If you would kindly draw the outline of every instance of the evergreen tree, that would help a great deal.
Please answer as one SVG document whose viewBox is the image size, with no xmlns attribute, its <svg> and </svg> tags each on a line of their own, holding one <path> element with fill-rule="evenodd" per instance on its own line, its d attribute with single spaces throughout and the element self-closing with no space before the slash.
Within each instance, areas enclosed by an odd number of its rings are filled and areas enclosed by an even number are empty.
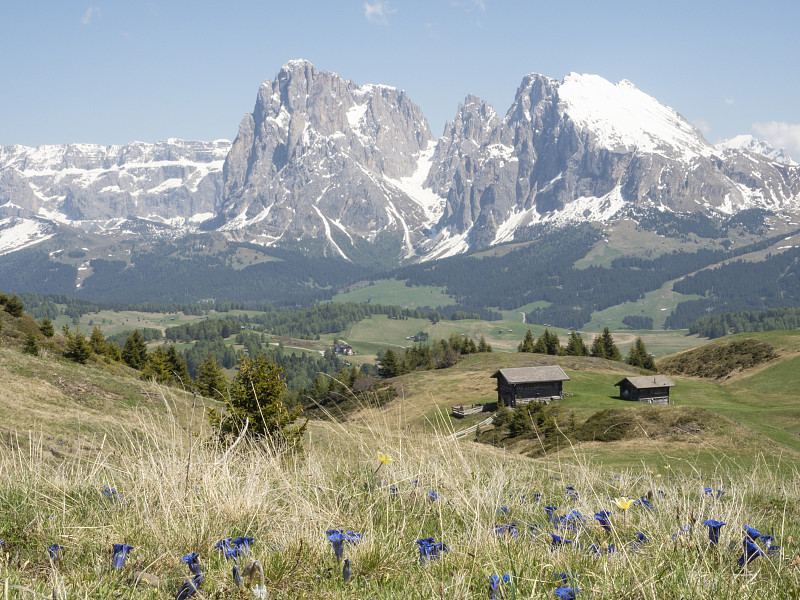
<svg viewBox="0 0 800 600">
<path fill-rule="evenodd" d="M 297 449 L 301 447 L 306 425 L 294 426 L 302 411 L 299 405 L 290 411 L 284 402 L 286 387 L 281 377 L 283 370 L 262 355 L 252 358 L 242 358 L 231 386 L 228 409 L 224 414 L 212 409 L 210 413 L 211 424 L 216 428 L 221 437 L 226 438 L 239 435 L 244 429 L 246 424 L 249 437 L 267 438 L 285 448 Z"/>
<path fill-rule="evenodd" d="M 224 373 L 218 364 L 214 355 L 209 353 L 199 367 L 198 372 L 196 386 L 198 392 L 204 396 L 221 400 L 225 398 L 225 392 L 228 386 L 228 380 Z"/>
<path fill-rule="evenodd" d="M 14 294 L 6 300 L 5 305 L 5 309 L 11 316 L 18 317 L 22 315 L 24 306 L 22 302 L 16 294 Z"/>
<path fill-rule="evenodd" d="M 55 332 L 53 324 L 49 317 L 44 317 L 40 325 L 40 331 L 44 336 L 49 338 L 54 336 Z"/>
<path fill-rule="evenodd" d="M 105 355 L 107 348 L 107 342 L 99 327 L 95 326 L 89 338 L 89 344 L 93 352 L 98 355 Z"/>
<path fill-rule="evenodd" d="M 595 337 L 592 346 L 592 356 L 612 360 L 618 361 L 622 360 L 621 354 L 615 344 L 608 327 L 604 327 L 603 333 Z"/>
<path fill-rule="evenodd" d="M 63 325 L 63 331 L 66 342 L 66 349 L 64 352 L 64 356 L 78 363 L 85 364 L 88 360 L 91 354 L 91 348 L 84 334 L 80 329 L 76 329 L 75 333 L 70 332 L 68 325 Z"/>
<path fill-rule="evenodd" d="M 141 379 L 153 380 L 159 383 L 168 383 L 174 381 L 170 368 L 166 353 L 163 348 L 160 346 L 147 355 L 146 363 L 141 370 Z"/>
<path fill-rule="evenodd" d="M 166 352 L 166 357 L 171 374 L 176 383 L 185 389 L 190 391 L 194 389 L 193 382 L 186 363 L 177 350 L 174 344 L 170 344 Z"/>
<path fill-rule="evenodd" d="M 630 350 L 626 361 L 628 364 L 652 371 L 656 370 L 655 362 L 648 352 L 643 341 L 639 336 Z"/>
<path fill-rule="evenodd" d="M 550 333 L 548 328 L 546 328 L 544 333 L 540 337 L 543 342 L 545 353 L 549 355 L 559 355 L 561 351 L 560 341 L 558 335 L 554 333 Z"/>
<path fill-rule="evenodd" d="M 535 352 L 535 344 L 532 333 L 529 328 L 522 342 L 518 346 L 518 352 Z"/>
<path fill-rule="evenodd" d="M 383 354 L 379 361 L 378 373 L 381 378 L 389 378 L 397 376 L 401 373 L 399 364 L 395 352 L 391 349 L 387 349 Z"/>
<path fill-rule="evenodd" d="M 24 353 L 36 356 L 39 352 L 39 348 L 35 333 L 29 332 L 26 337 L 26 340 L 23 346 L 22 350 Z"/>
<path fill-rule="evenodd" d="M 128 336 L 122 351 L 122 359 L 128 366 L 139 370 L 143 369 L 147 362 L 147 347 L 142 335 L 138 329 Z"/>
<path fill-rule="evenodd" d="M 589 352 L 581 336 L 574 331 L 572 331 L 564 352 L 565 355 L 574 356 L 588 356 Z"/>
<path fill-rule="evenodd" d="M 481 335 L 477 349 L 479 353 L 488 352 L 492 352 L 492 346 L 486 342 L 484 335 Z"/>
<path fill-rule="evenodd" d="M 593 340 L 591 348 L 591 356 L 598 358 L 607 358 L 605 352 L 605 347 L 603 343 L 601 335 L 597 335 Z"/>
</svg>

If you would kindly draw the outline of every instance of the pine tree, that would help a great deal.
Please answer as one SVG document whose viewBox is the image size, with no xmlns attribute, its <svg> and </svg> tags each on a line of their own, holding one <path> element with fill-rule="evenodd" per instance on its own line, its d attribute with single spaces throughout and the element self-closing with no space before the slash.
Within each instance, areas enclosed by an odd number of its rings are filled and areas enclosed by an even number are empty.
<svg viewBox="0 0 800 600">
<path fill-rule="evenodd" d="M 581 336 L 574 331 L 571 331 L 567 345 L 564 351 L 565 355 L 574 356 L 588 356 L 589 352 Z"/>
<path fill-rule="evenodd" d="M 22 302 L 16 294 L 14 294 L 6 300 L 5 305 L 5 309 L 11 316 L 18 317 L 22 315 L 24 306 Z"/>
<path fill-rule="evenodd" d="M 39 352 L 39 348 L 38 343 L 36 337 L 34 333 L 31 332 L 27 334 L 25 343 L 24 344 L 22 350 L 24 353 L 36 356 Z"/>
<path fill-rule="evenodd" d="M 228 384 L 227 378 L 218 364 L 214 355 L 209 353 L 199 367 L 198 370 L 196 386 L 199 393 L 209 398 L 224 399 Z"/>
<path fill-rule="evenodd" d="M 63 331 L 66 342 L 66 349 L 64 352 L 64 356 L 78 363 L 85 364 L 88 360 L 91 354 L 91 348 L 83 332 L 78 328 L 74 334 L 69 330 L 69 326 L 65 324 L 63 327 Z"/>
<path fill-rule="evenodd" d="M 618 361 L 622 360 L 621 354 L 615 344 L 608 327 L 604 327 L 603 333 L 595 337 L 592 346 L 591 354 L 595 357 Z"/>
<path fill-rule="evenodd" d="M 128 366 L 139 370 L 143 369 L 147 362 L 147 346 L 140 331 L 138 329 L 128 336 L 122 351 L 122 359 Z"/>
<path fill-rule="evenodd" d="M 173 382 L 173 378 L 168 359 L 163 347 L 159 346 L 147 356 L 146 362 L 141 371 L 141 379 L 154 380 L 159 383 L 164 383 Z"/>
<path fill-rule="evenodd" d="M 591 348 L 591 356 L 597 358 L 606 358 L 605 350 L 605 346 L 603 344 L 601 335 L 597 335 L 593 340 Z"/>
<path fill-rule="evenodd" d="M 49 317 L 44 317 L 40 325 L 40 331 L 44 336 L 49 338 L 54 336 L 55 332 L 53 324 Z"/>
<path fill-rule="evenodd" d="M 194 388 L 192 379 L 185 361 L 178 352 L 174 344 L 170 344 L 166 352 L 166 356 L 171 375 L 177 384 L 187 390 L 193 390 Z"/>
<path fill-rule="evenodd" d="M 223 413 L 210 409 L 210 421 L 222 438 L 229 438 L 240 435 L 246 424 L 249 437 L 267 438 L 287 449 L 301 449 L 306 424 L 296 427 L 295 423 L 303 410 L 298 406 L 291 410 L 285 405 L 286 386 L 281 377 L 283 369 L 277 366 L 263 355 L 252 358 L 241 358 L 233 381 L 230 385 L 228 410 Z"/>
<path fill-rule="evenodd" d="M 93 352 L 98 355 L 105 355 L 107 347 L 107 343 L 99 327 L 95 326 L 89 338 L 89 344 Z"/>
<path fill-rule="evenodd" d="M 518 346 L 518 352 L 535 352 L 535 344 L 532 333 L 529 328 L 522 342 Z"/>
<path fill-rule="evenodd" d="M 378 373 L 383 378 L 389 378 L 397 376 L 400 374 L 400 367 L 395 352 L 391 349 L 387 349 L 384 353 L 379 362 Z"/>
<path fill-rule="evenodd" d="M 643 341 L 639 336 L 630 350 L 626 361 L 628 364 L 652 371 L 656 370 L 655 362 L 648 352 Z"/>
<path fill-rule="evenodd" d="M 484 335 L 481 335 L 477 349 L 479 353 L 488 352 L 492 352 L 492 346 L 486 342 Z"/>
</svg>

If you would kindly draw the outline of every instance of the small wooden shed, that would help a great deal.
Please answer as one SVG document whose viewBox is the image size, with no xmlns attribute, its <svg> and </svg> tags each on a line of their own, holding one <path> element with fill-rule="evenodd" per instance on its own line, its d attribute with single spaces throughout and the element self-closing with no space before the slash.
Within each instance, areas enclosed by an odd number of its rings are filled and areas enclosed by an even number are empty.
<svg viewBox="0 0 800 600">
<path fill-rule="evenodd" d="M 534 401 L 545 403 L 563 398 L 562 383 L 570 379 L 559 366 L 536 366 L 534 367 L 510 368 L 497 370 L 491 377 L 497 379 L 498 405 L 513 407 Z"/>
<path fill-rule="evenodd" d="M 620 388 L 619 397 L 625 400 L 640 401 L 655 404 L 670 404 L 670 388 L 675 387 L 675 383 L 668 377 L 664 375 L 655 375 L 651 376 L 627 377 L 615 384 Z"/>
</svg>

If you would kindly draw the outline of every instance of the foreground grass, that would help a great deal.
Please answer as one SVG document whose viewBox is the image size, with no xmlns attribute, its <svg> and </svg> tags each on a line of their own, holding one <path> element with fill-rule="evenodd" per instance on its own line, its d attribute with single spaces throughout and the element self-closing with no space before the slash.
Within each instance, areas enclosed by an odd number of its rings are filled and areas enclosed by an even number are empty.
<svg viewBox="0 0 800 600">
<path fill-rule="evenodd" d="M 151 435 L 144 437 L 111 436 L 104 446 L 56 460 L 42 442 L 18 446 L 12 436 L 5 438 L 0 463 L 0 539 L 5 539 L 0 575 L 6 598 L 173 598 L 189 573 L 180 557 L 197 551 L 206 578 L 198 598 L 254 598 L 253 591 L 234 588 L 231 567 L 214 547 L 221 538 L 243 536 L 256 538 L 251 557 L 263 563 L 267 598 L 488 598 L 488 576 L 510 574 L 512 583 L 501 592 L 507 598 L 553 598 L 559 584 L 552 573 L 569 572 L 569 585 L 581 589 L 580 598 L 795 598 L 800 591 L 800 574 L 790 566 L 797 550 L 792 539 L 800 539 L 800 476 L 777 477 L 763 463 L 754 469 L 700 471 L 688 465 L 667 468 L 662 459 L 609 472 L 588 460 L 536 461 L 477 444 L 451 441 L 437 434 L 400 433 L 391 421 L 371 428 L 312 423 L 303 456 L 279 456 L 266 444 L 244 442 L 229 451 L 166 416 L 137 426 Z M 737 567 L 745 523 L 777 538 L 781 552 L 758 558 L 746 571 Z M 365 534 L 362 542 L 344 549 L 353 566 L 353 579 L 346 585 L 325 533 L 326 529 L 348 529 Z M 547 521 L 543 506 L 556 506 L 559 516 L 575 509 L 589 518 L 576 530 L 555 530 Z M 450 550 L 437 562 L 421 565 L 415 541 L 426 536 L 446 543 Z M 610 499 L 621 495 L 636 498 L 652 494 L 653 511 L 637 506 L 623 514 Z M 134 547 L 123 570 L 111 570 L 110 544 L 126 542 Z M 725 520 L 719 547 L 711 549 L 703 519 Z M 580 548 L 551 550 L 551 531 L 580 543 Z M 591 516 L 602 509 L 613 511 L 611 534 L 602 530 Z M 495 524 L 517 523 L 518 537 L 494 534 Z M 603 549 L 614 543 L 618 551 L 597 557 L 588 549 L 592 543 Z M 136 582 L 137 571 L 157 577 L 154 588 Z M 378 468 L 377 451 L 389 452 L 395 462 Z M 49 559 L 46 548 L 55 542 L 63 547 L 56 562 Z M 720 499 L 703 494 L 703 486 L 726 491 Z M 105 485 L 122 495 L 116 501 L 101 494 Z M 670 539 L 682 526 L 693 524 L 692 532 Z M 635 549 L 636 531 L 650 540 Z M 574 486 L 580 497 L 569 499 L 565 486 Z M 438 492 L 439 501 L 428 502 L 428 491 Z M 529 534 L 533 522 L 542 526 Z"/>
</svg>

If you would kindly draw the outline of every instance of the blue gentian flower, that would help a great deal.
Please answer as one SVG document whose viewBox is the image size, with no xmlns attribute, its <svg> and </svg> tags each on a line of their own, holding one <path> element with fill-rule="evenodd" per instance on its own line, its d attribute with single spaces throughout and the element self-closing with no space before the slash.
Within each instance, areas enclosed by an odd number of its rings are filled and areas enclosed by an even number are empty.
<svg viewBox="0 0 800 600">
<path fill-rule="evenodd" d="M 544 509 L 547 515 L 549 521 L 553 523 L 557 521 L 556 516 L 555 518 L 554 513 L 557 509 L 557 507 L 553 506 L 545 506 Z"/>
<path fill-rule="evenodd" d="M 490 592 L 489 599 L 496 599 L 497 597 L 496 592 L 498 591 L 500 583 L 509 584 L 510 582 L 510 574 L 505 574 L 501 577 L 497 575 L 493 575 L 488 578 L 490 586 Z"/>
<path fill-rule="evenodd" d="M 195 552 L 188 555 L 183 556 L 182 560 L 187 563 L 187 565 L 191 572 L 195 575 L 201 574 L 201 566 L 198 558 L 199 554 Z"/>
<path fill-rule="evenodd" d="M 331 541 L 336 558 L 340 560 L 343 558 L 344 543 L 346 539 L 344 533 L 340 530 L 326 530 L 327 539 Z"/>
<path fill-rule="evenodd" d="M 439 495 L 434 491 L 429 491 L 428 494 L 428 499 L 431 503 L 436 501 L 439 499 Z"/>
<path fill-rule="evenodd" d="M 639 500 L 634 503 L 639 504 L 644 507 L 650 510 L 654 510 L 652 505 L 646 498 L 642 497 Z"/>
<path fill-rule="evenodd" d="M 599 557 L 603 552 L 602 547 L 596 544 L 591 544 L 588 548 L 589 552 L 596 556 L 594 557 Z"/>
<path fill-rule="evenodd" d="M 650 540 L 641 532 L 636 532 L 637 539 L 634 541 L 633 548 L 635 552 L 638 548 L 647 543 Z"/>
<path fill-rule="evenodd" d="M 535 503 L 539 503 L 541 501 L 542 495 L 541 493 L 534 493 L 533 498 Z"/>
<path fill-rule="evenodd" d="M 118 493 L 115 488 L 109 488 L 108 486 L 104 486 L 104 488 L 102 492 L 103 496 L 104 496 L 113 501 L 122 499 L 121 494 Z"/>
<path fill-rule="evenodd" d="M 514 522 L 506 525 L 501 525 L 495 524 L 494 528 L 494 532 L 498 537 L 504 534 L 507 534 L 514 538 L 518 538 L 518 533 L 517 529 L 518 523 Z"/>
<path fill-rule="evenodd" d="M 702 522 L 709 527 L 709 538 L 711 545 L 718 546 L 719 538 L 720 528 L 727 523 L 711 519 Z"/>
<path fill-rule="evenodd" d="M 558 587 L 554 592 L 557 597 L 563 600 L 575 600 L 576 595 L 580 591 L 576 588 Z"/>
<path fill-rule="evenodd" d="M 436 543 L 433 537 L 428 538 L 423 538 L 416 541 L 419 547 L 421 564 L 425 564 L 429 561 L 434 561 L 439 559 L 440 553 L 444 553 L 449 552 L 449 548 L 445 543 L 441 542 Z"/>
<path fill-rule="evenodd" d="M 713 493 L 713 489 L 710 487 L 704 487 L 704 494 L 707 495 L 712 495 Z"/>
<path fill-rule="evenodd" d="M 253 543 L 254 539 L 253 537 L 238 537 L 232 541 L 232 545 L 236 547 L 240 554 L 249 557 L 250 555 L 250 547 Z"/>
<path fill-rule="evenodd" d="M 612 531 L 611 526 L 609 518 L 612 514 L 608 511 L 604 510 L 598 513 L 595 513 L 594 517 L 605 531 L 610 532 Z"/>
<path fill-rule="evenodd" d="M 776 540 L 773 536 L 766 534 L 761 536 L 762 541 L 766 544 L 767 554 L 772 555 L 777 554 L 780 550 L 780 545 L 774 544 Z"/>
<path fill-rule="evenodd" d="M 114 543 L 113 546 L 113 568 L 117 569 L 121 569 L 126 561 L 127 555 L 133 548 L 132 546 L 125 544 L 118 544 Z"/>
<path fill-rule="evenodd" d="M 510 512 L 509 508 L 505 506 L 501 506 L 496 510 L 496 514 L 509 514 Z"/>
<path fill-rule="evenodd" d="M 399 495 L 399 488 L 394 486 L 393 486 L 389 488 L 390 493 L 393 498 L 397 498 Z"/>
<path fill-rule="evenodd" d="M 198 573 L 193 576 L 191 580 L 186 582 L 179 590 L 176 596 L 176 600 L 186 600 L 191 597 L 194 596 L 201 587 L 205 577 L 200 573 Z"/>
<path fill-rule="evenodd" d="M 716 498 L 719 499 L 725 494 L 725 491 L 718 489 L 716 491 Z"/>
<path fill-rule="evenodd" d="M 344 532 L 346 538 L 347 544 L 354 545 L 362 540 L 365 534 L 357 533 L 349 530 Z"/>
<path fill-rule="evenodd" d="M 51 560 L 56 560 L 59 555 L 59 551 L 64 547 L 58 544 L 51 544 L 47 549 L 48 554 Z"/>
<path fill-rule="evenodd" d="M 553 551 L 560 547 L 571 545 L 574 543 L 573 541 L 562 537 L 552 533 L 550 534 L 552 538 L 551 545 L 551 551 Z"/>
<path fill-rule="evenodd" d="M 744 529 L 747 536 L 750 540 L 755 541 L 762 537 L 762 534 L 755 529 L 747 525 L 744 525 Z"/>
<path fill-rule="evenodd" d="M 750 539 L 746 538 L 743 541 L 743 545 L 744 551 L 742 556 L 738 559 L 737 564 L 741 567 L 750 564 L 750 562 L 759 556 L 763 556 L 763 553 Z"/>
<path fill-rule="evenodd" d="M 232 574 L 235 584 L 239 589 L 243 589 L 243 582 L 237 565 L 234 565 L 232 569 Z"/>
<path fill-rule="evenodd" d="M 610 555 L 615 553 L 616 549 L 616 547 L 615 543 L 611 543 L 608 545 L 607 554 L 609 554 Z"/>
</svg>

